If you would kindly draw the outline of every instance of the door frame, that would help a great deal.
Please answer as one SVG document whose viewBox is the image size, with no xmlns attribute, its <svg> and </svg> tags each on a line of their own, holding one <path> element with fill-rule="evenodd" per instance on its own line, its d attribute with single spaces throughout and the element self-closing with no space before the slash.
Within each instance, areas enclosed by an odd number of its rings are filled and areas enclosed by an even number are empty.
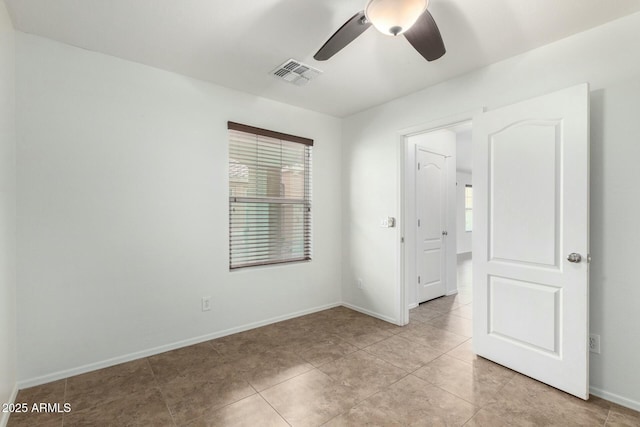
<svg viewBox="0 0 640 427">
<path fill-rule="evenodd" d="M 415 168 L 409 152 L 408 138 L 412 136 L 450 128 L 463 123 L 472 121 L 474 116 L 486 111 L 485 107 L 459 113 L 400 130 L 396 132 L 399 141 L 398 145 L 399 153 L 399 175 L 398 179 L 399 187 L 398 195 L 399 217 L 399 238 L 397 242 L 397 287 L 396 300 L 398 304 L 398 325 L 403 326 L 409 323 L 409 303 L 408 299 L 409 287 L 413 283 L 408 280 L 409 272 L 414 271 L 416 267 L 415 262 L 411 263 L 407 254 L 407 250 L 415 250 L 414 246 L 405 244 L 407 234 L 416 228 L 416 224 L 410 224 L 407 218 L 410 214 L 408 203 L 411 199 L 415 199 L 415 194 L 408 194 L 408 188 L 407 181 Z"/>
</svg>

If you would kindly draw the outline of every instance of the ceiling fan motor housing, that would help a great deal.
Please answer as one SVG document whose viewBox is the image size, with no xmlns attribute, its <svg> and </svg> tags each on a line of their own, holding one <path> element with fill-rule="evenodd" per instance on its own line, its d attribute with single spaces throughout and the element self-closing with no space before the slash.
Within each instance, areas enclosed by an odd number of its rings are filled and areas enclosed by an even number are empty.
<svg viewBox="0 0 640 427">
<path fill-rule="evenodd" d="M 365 13 L 368 20 L 382 33 L 388 35 L 396 36 L 405 32 L 414 24 L 426 9 L 428 5 L 428 0 L 370 0 L 365 9 Z"/>
</svg>

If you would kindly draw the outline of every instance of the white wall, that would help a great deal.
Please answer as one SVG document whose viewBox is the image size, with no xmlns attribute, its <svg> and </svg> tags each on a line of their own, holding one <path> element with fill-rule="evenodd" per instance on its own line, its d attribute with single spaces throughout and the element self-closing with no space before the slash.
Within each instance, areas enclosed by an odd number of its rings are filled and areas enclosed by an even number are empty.
<svg viewBox="0 0 640 427">
<path fill-rule="evenodd" d="M 16 282 L 15 259 L 15 196 L 15 176 L 16 172 L 15 161 L 15 104 L 14 71 L 15 65 L 14 42 L 14 31 L 4 2 L 0 2 L 0 404 L 12 400 L 16 384 Z M 0 413 L 0 426 L 6 421 L 5 414 Z"/>
<path fill-rule="evenodd" d="M 457 171 L 456 176 L 457 185 L 456 190 L 456 213 L 457 221 L 456 219 L 457 239 L 457 253 L 459 254 L 472 252 L 472 232 L 465 231 L 465 185 L 472 185 L 472 173 Z"/>
<path fill-rule="evenodd" d="M 350 255 L 343 268 L 344 300 L 393 319 L 399 318 L 395 297 L 399 285 L 398 228 L 394 232 L 376 227 L 375 218 L 388 215 L 399 216 L 399 154 L 396 131 L 484 106 L 492 108 L 540 95 L 586 81 L 592 84 L 592 157 L 591 244 L 593 256 L 591 267 L 591 331 L 602 334 L 602 354 L 591 357 L 591 383 L 595 392 L 640 409 L 640 371 L 638 365 L 640 352 L 640 312 L 637 308 L 640 294 L 635 266 L 635 246 L 640 239 L 640 227 L 633 226 L 640 206 L 636 164 L 640 154 L 637 136 L 640 132 L 640 51 L 636 46 L 640 36 L 640 14 L 636 14 L 487 67 L 422 91 L 347 118 L 343 127 L 343 172 L 345 183 L 343 203 L 344 251 Z M 367 295 L 353 292 L 353 277 L 365 272 L 370 279 Z"/>
<path fill-rule="evenodd" d="M 18 316 L 19 378 L 22 386 L 38 383 L 206 338 L 243 326 L 335 304 L 341 299 L 341 210 L 341 178 L 339 170 L 341 123 L 338 119 L 220 87 L 153 68 L 64 45 L 43 38 L 17 33 L 18 237 Z M 227 119 L 315 139 L 313 155 L 313 262 L 228 272 Z M 202 296 L 212 296 L 212 311 L 200 312 Z"/>
</svg>

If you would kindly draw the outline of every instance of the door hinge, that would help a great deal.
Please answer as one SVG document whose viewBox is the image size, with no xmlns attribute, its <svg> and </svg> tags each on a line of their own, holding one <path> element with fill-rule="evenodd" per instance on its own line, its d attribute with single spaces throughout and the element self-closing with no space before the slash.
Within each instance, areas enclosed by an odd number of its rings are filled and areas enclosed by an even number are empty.
<svg viewBox="0 0 640 427">
<path fill-rule="evenodd" d="M 401 237 L 401 243 L 404 243 L 405 240 L 404 237 Z"/>
<path fill-rule="evenodd" d="M 442 236 L 448 236 L 448 232 L 446 231 L 442 231 Z"/>
<path fill-rule="evenodd" d="M 418 284 L 420 284 L 421 280 L 420 276 L 418 276 Z"/>
<path fill-rule="evenodd" d="M 420 170 L 421 166 L 421 165 L 419 162 L 418 164 L 417 167 L 418 165 L 418 170 Z"/>
<path fill-rule="evenodd" d="M 421 222 L 419 218 L 418 220 L 418 227 L 422 226 L 421 225 Z"/>
</svg>

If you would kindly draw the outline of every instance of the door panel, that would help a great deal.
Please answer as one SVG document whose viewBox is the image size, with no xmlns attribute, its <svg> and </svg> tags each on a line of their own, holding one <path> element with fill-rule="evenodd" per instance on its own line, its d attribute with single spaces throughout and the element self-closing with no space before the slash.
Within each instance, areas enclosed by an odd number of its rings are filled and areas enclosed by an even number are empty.
<svg viewBox="0 0 640 427">
<path fill-rule="evenodd" d="M 423 302 L 444 295 L 446 291 L 446 285 L 444 277 L 445 269 L 445 254 L 442 233 L 445 229 L 446 201 L 446 185 L 445 157 L 417 148 L 417 158 L 419 165 L 416 175 L 416 189 L 418 228 L 418 251 L 417 268 L 419 280 L 418 287 L 418 302 Z"/>
<path fill-rule="evenodd" d="M 545 265 L 558 267 L 556 221 L 559 213 L 557 201 L 559 193 L 559 153 L 561 142 L 558 123 L 522 122 L 494 134 L 489 142 L 490 155 L 489 164 L 489 183 L 490 213 L 489 219 L 491 259 Z M 519 244 L 526 240 L 527 245 Z"/>
<path fill-rule="evenodd" d="M 474 121 L 474 161 L 473 165 L 474 207 L 473 276 L 474 295 L 474 349 L 477 354 L 582 398 L 588 398 L 588 183 L 588 88 L 586 84 L 480 114 Z M 575 263 L 567 261 L 568 253 L 579 253 L 583 261 Z"/>
<path fill-rule="evenodd" d="M 559 303 L 562 290 L 557 287 L 494 276 L 489 276 L 488 301 L 489 333 L 494 336 L 498 336 L 517 345 L 558 354 L 559 325 L 558 316 Z"/>
</svg>

